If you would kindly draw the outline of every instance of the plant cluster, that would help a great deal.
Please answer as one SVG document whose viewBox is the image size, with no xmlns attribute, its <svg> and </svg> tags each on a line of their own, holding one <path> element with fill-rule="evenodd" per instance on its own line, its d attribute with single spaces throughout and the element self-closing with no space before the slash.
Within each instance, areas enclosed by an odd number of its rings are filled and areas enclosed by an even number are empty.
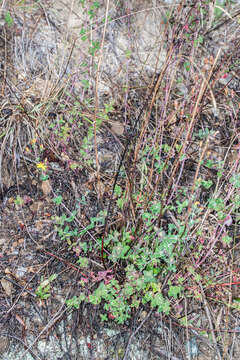
<svg viewBox="0 0 240 360">
<path fill-rule="evenodd" d="M 237 60 L 231 61 L 231 57 L 220 57 L 206 54 L 198 61 L 206 41 L 204 35 L 216 26 L 227 10 L 228 2 L 215 2 L 211 18 L 209 18 L 209 1 L 196 2 L 190 7 L 180 5 L 172 10 L 164 12 L 162 22 L 169 34 L 166 59 L 160 74 L 155 73 L 147 91 L 134 79 L 119 87 L 119 92 L 125 100 L 125 108 L 111 99 L 99 103 L 98 92 L 100 60 L 104 45 L 104 38 L 97 38 L 97 29 L 113 22 L 108 13 L 98 24 L 97 15 L 100 8 L 100 2 L 80 0 L 82 10 L 88 17 L 88 22 L 79 31 L 80 41 L 89 43 L 88 60 L 80 64 L 84 97 L 82 102 L 65 87 L 60 95 L 59 114 L 49 117 L 45 125 L 50 136 L 53 147 L 66 157 L 66 173 L 91 172 L 91 185 L 86 193 L 76 200 L 73 208 L 67 212 L 62 194 L 53 194 L 52 203 L 57 208 L 51 219 L 59 240 L 73 256 L 81 274 L 79 293 L 66 301 L 68 308 L 79 308 L 82 303 L 89 303 L 100 309 L 102 321 L 114 320 L 122 325 L 139 309 L 146 306 L 166 315 L 173 313 L 176 317 L 183 318 L 183 299 L 190 298 L 200 301 L 205 293 L 224 278 L 223 264 L 229 261 L 231 252 L 233 258 L 239 235 L 238 227 L 240 203 L 239 190 L 240 186 L 239 143 L 235 135 L 239 113 L 238 95 L 219 81 L 229 75 L 238 64 Z M 101 174 L 98 157 L 99 149 L 98 139 L 109 129 L 109 122 L 114 120 L 116 109 L 125 116 L 125 132 L 117 140 L 122 146 L 118 158 L 118 169 L 110 179 Z M 47 160 L 41 160 L 45 145 L 31 143 L 33 148 L 39 146 L 39 153 L 35 163 L 42 183 L 52 177 Z M 85 222 L 81 222 L 81 209 L 89 207 L 87 195 L 94 192 L 99 211 L 93 216 L 85 215 Z M 50 297 L 50 285 L 56 278 L 55 274 L 40 283 L 36 293 L 43 301 Z M 131 51 L 126 49 L 126 60 L 119 72 L 127 69 L 132 60 Z M 219 291 L 215 300 L 227 304 L 226 296 Z M 6 25 L 11 27 L 14 20 L 9 12 L 5 16 Z M 225 104 L 226 119 L 220 119 L 219 108 Z M 88 71 L 90 66 L 96 78 L 95 87 Z M 37 107 L 31 113 L 31 119 L 37 119 Z M 24 204 L 20 196 L 14 200 L 17 205 Z M 41 111 L 48 109 L 52 104 L 42 104 Z M 219 156 L 213 156 L 213 149 L 219 149 Z M 92 265 L 94 261 L 98 266 L 98 270 Z M 239 277 L 234 273 L 237 282 Z M 230 125 L 226 125 L 227 117 Z"/>
</svg>

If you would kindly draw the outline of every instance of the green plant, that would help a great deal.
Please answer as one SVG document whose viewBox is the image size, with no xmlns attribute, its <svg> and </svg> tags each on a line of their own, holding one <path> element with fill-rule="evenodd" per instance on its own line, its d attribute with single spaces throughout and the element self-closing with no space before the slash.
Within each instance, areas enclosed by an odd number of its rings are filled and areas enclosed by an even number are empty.
<svg viewBox="0 0 240 360">
<path fill-rule="evenodd" d="M 51 296 L 50 292 L 51 288 L 51 283 L 57 278 L 57 274 L 52 274 L 48 279 L 44 280 L 42 278 L 42 280 L 36 291 L 36 295 L 42 300 L 46 300 L 47 299 Z"/>
<path fill-rule="evenodd" d="M 13 25 L 14 21 L 9 11 L 7 11 L 5 15 L 5 21 L 6 23 L 9 27 Z"/>
<path fill-rule="evenodd" d="M 84 298 L 81 294 L 81 301 L 75 298 L 74 303 L 70 301 L 67 304 L 74 307 L 82 301 L 89 302 L 95 305 L 99 305 L 103 301 L 105 311 L 111 314 L 112 318 L 119 323 L 123 323 L 131 316 L 132 310 L 137 309 L 141 303 L 144 304 L 149 302 L 153 308 L 157 308 L 159 312 L 169 313 L 170 309 L 170 302 L 162 295 L 160 283 L 158 285 L 158 276 L 165 271 L 176 271 L 176 260 L 177 248 L 181 253 L 181 246 L 177 246 L 178 241 L 184 242 L 184 228 L 180 226 L 178 235 L 176 232 L 176 227 L 170 226 L 167 235 L 162 229 L 156 236 L 156 230 L 151 226 L 152 220 L 154 220 L 159 213 L 161 205 L 153 203 L 150 208 L 151 212 L 143 213 L 143 219 L 147 221 L 146 225 L 150 228 L 144 238 L 144 247 L 139 247 L 137 243 L 134 245 L 134 238 L 131 231 L 123 230 L 121 234 L 115 230 L 104 240 L 104 246 L 108 246 L 110 253 L 109 259 L 115 264 L 124 261 L 128 264 L 126 268 L 125 281 L 122 286 L 115 278 L 102 281 L 89 297 Z M 181 286 L 170 285 L 169 296 L 176 298 L 182 290 Z M 106 321 L 106 315 L 102 314 L 101 319 Z M 121 194 L 120 188 L 117 188 L 116 193 Z M 160 243 L 156 238 L 161 239 Z"/>
<path fill-rule="evenodd" d="M 24 202 L 23 198 L 18 195 L 17 195 L 16 199 L 14 201 L 16 205 L 18 205 L 22 206 L 24 203 Z"/>
<path fill-rule="evenodd" d="M 80 282 L 81 292 L 65 302 L 71 308 L 78 309 L 83 302 L 100 309 L 100 319 L 104 321 L 113 320 L 121 324 L 130 319 L 133 314 L 146 305 L 154 310 L 167 315 L 174 312 L 183 298 L 199 301 L 202 297 L 201 286 L 206 291 L 216 283 L 215 278 L 221 278 L 221 272 L 215 264 L 229 263 L 225 251 L 238 236 L 236 223 L 239 219 L 239 199 L 238 194 L 240 183 L 238 158 L 229 167 L 227 155 L 219 160 L 208 159 L 209 143 L 213 146 L 216 138 L 224 136 L 217 131 L 228 128 L 227 119 L 221 126 L 214 120 L 208 103 L 211 98 L 215 109 L 218 105 L 218 92 L 224 97 L 225 88 L 215 93 L 214 85 L 218 77 L 208 78 L 208 74 L 230 73 L 239 61 L 228 62 L 223 65 L 206 56 L 203 62 L 207 67 L 198 61 L 198 51 L 205 43 L 206 24 L 218 21 L 223 13 L 219 1 L 214 4 L 214 19 L 208 19 L 209 1 L 196 2 L 177 24 L 178 15 L 174 9 L 165 13 L 163 20 L 166 28 L 179 29 L 174 35 L 174 40 L 169 48 L 168 59 L 155 82 L 142 95 L 137 78 L 131 83 L 128 76 L 126 81 L 119 86 L 119 98 L 126 98 L 124 111 L 126 130 L 130 127 L 130 131 L 115 141 L 120 145 L 118 173 L 109 178 L 97 166 L 98 141 L 101 136 L 104 141 L 108 123 L 114 122 L 115 113 L 123 113 L 123 103 L 101 100 L 97 84 L 99 53 L 102 44 L 95 32 L 108 19 L 95 21 L 100 2 L 80 0 L 82 10 L 89 18 L 80 30 L 79 39 L 89 44 L 86 52 L 87 56 L 80 64 L 80 84 L 83 96 L 76 99 L 69 89 L 63 91 L 59 107 L 62 112 L 48 123 L 54 143 L 66 152 L 70 148 L 67 170 L 83 180 L 84 186 L 78 184 L 82 194 L 72 209 L 67 212 L 61 195 L 55 196 L 52 205 L 57 207 L 57 214 L 52 217 L 56 232 L 62 244 L 66 243 L 81 273 Z M 229 133 L 224 140 L 229 153 L 238 146 L 231 132 L 237 122 L 237 115 L 234 125 L 229 127 Z M 88 197 L 92 195 L 101 211 L 95 216 L 90 217 Z M 130 67 L 135 55 L 134 49 L 127 46 L 122 52 Z M 238 114 L 238 102 L 233 96 L 227 103 L 232 117 Z M 43 284 L 37 289 L 41 298 L 50 296 L 50 283 Z M 47 163 L 37 163 L 41 181 L 47 180 L 46 170 Z M 104 184 L 104 194 L 99 194 L 97 185 Z M 119 69 L 125 70 L 124 62 Z"/>
<path fill-rule="evenodd" d="M 73 211 L 71 215 L 71 216 L 68 217 L 64 214 L 60 216 L 54 216 L 53 219 L 56 224 L 55 229 L 62 240 L 67 240 L 67 242 L 70 246 L 72 244 L 71 239 L 78 236 L 78 229 L 76 228 L 72 230 L 69 225 L 65 225 L 65 223 L 71 223 L 74 221 L 77 211 Z"/>
</svg>

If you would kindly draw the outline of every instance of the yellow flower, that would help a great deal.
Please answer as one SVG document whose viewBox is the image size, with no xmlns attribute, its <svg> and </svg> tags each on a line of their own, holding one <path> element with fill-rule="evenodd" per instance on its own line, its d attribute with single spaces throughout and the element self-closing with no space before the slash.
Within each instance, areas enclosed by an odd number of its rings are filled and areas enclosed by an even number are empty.
<svg viewBox="0 0 240 360">
<path fill-rule="evenodd" d="M 45 171 L 46 171 L 47 167 L 46 163 L 42 162 L 38 163 L 37 164 L 37 168 L 42 170 Z"/>
</svg>

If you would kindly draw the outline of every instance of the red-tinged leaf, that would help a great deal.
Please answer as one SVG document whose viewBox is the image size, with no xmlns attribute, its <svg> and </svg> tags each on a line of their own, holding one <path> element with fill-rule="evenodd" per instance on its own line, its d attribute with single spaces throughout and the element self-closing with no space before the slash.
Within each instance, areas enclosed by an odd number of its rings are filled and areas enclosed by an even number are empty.
<svg viewBox="0 0 240 360">
<path fill-rule="evenodd" d="M 115 317 L 112 313 L 108 313 L 108 318 L 112 320 L 116 319 L 115 318 Z"/>
<path fill-rule="evenodd" d="M 232 218 L 230 214 L 228 214 L 224 220 L 224 225 L 229 226 L 232 224 Z"/>
</svg>

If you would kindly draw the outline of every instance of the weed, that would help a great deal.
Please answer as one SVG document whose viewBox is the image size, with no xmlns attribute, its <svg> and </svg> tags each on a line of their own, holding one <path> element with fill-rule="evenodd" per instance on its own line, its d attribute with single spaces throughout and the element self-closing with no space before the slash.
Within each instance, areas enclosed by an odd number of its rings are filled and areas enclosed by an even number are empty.
<svg viewBox="0 0 240 360">
<path fill-rule="evenodd" d="M 36 295 L 42 300 L 46 300 L 47 299 L 51 296 L 50 291 L 51 287 L 51 283 L 57 278 L 57 274 L 52 274 L 48 279 L 44 280 L 42 278 L 42 280 L 36 291 Z"/>
<path fill-rule="evenodd" d="M 9 11 L 7 11 L 5 15 L 5 21 L 6 23 L 9 27 L 13 25 L 14 21 Z"/>
</svg>

